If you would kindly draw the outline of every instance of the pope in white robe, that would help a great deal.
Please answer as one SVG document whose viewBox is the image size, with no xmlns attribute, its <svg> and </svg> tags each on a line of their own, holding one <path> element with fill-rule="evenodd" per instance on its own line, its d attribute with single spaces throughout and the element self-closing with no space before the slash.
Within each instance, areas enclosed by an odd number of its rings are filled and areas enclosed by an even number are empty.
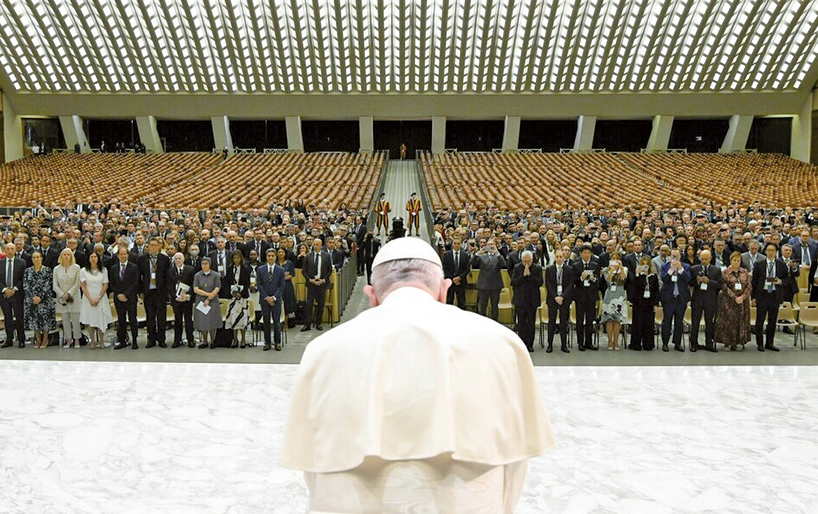
<svg viewBox="0 0 818 514">
<path fill-rule="evenodd" d="M 373 307 L 310 342 L 303 355 L 285 429 L 281 465 L 304 471 L 310 497 L 309 514 L 372 513 L 499 514 L 512 513 L 522 491 L 528 460 L 552 447 L 555 442 L 526 347 L 514 332 L 488 318 L 444 304 L 450 280 L 444 280 L 439 257 L 431 246 L 417 238 L 399 238 L 383 246 L 373 262 L 372 284 L 364 289 Z"/>
</svg>

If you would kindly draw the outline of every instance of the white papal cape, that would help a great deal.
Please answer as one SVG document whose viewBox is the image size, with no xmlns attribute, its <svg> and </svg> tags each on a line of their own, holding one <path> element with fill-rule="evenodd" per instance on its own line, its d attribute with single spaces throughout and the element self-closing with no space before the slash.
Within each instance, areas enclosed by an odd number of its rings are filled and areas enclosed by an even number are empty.
<svg viewBox="0 0 818 514">
<path fill-rule="evenodd" d="M 515 503 L 525 474 L 525 461 L 546 451 L 555 443 L 527 350 L 515 333 L 490 319 L 435 301 L 429 294 L 415 287 L 402 287 L 390 293 L 380 306 L 368 310 L 309 343 L 301 362 L 283 441 L 281 465 L 305 471 L 313 502 L 310 512 L 369 512 L 377 502 L 386 502 L 389 487 L 414 489 L 424 498 L 436 497 L 448 506 L 434 512 L 510 512 L 507 505 Z M 505 507 L 501 510 L 474 510 L 455 508 L 454 504 L 472 493 L 455 495 L 440 490 L 469 480 L 489 480 L 496 467 L 506 470 L 498 476 L 501 487 L 505 480 Z M 370 489 L 352 493 L 358 499 L 332 502 L 332 494 L 350 493 L 349 488 Z M 402 478 L 390 482 L 377 474 L 388 471 Z M 359 501 L 365 506 L 357 510 L 345 503 Z M 446 473 L 458 475 L 458 480 L 446 480 Z M 383 507 L 376 512 L 404 512 Z M 320 488 L 342 488 L 331 494 Z M 406 496 L 404 505 L 414 501 Z"/>
</svg>

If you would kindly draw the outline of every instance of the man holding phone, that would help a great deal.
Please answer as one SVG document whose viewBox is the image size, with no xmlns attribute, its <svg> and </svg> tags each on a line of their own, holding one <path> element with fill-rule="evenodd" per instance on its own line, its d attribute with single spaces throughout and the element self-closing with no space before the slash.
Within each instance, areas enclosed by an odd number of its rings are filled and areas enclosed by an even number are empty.
<svg viewBox="0 0 818 514">
<path fill-rule="evenodd" d="M 574 289 L 574 299 L 576 306 L 576 327 L 579 351 L 592 350 L 598 350 L 593 344 L 593 325 L 596 314 L 596 304 L 599 299 L 600 279 L 601 268 L 597 257 L 593 255 L 591 244 L 585 243 L 580 248 L 580 258 L 574 265 L 575 284 Z"/>
<path fill-rule="evenodd" d="M 765 248 L 766 259 L 757 261 L 753 269 L 752 280 L 752 297 L 756 299 L 757 313 L 755 328 L 758 350 L 762 352 L 766 350 L 780 351 L 774 344 L 774 339 L 778 312 L 780 305 L 784 299 L 785 291 L 784 283 L 788 276 L 787 266 L 783 260 L 777 258 L 777 246 L 772 243 L 766 243 Z M 765 318 L 767 322 L 766 332 L 764 328 Z M 766 345 L 764 336 L 766 333 Z"/>
<path fill-rule="evenodd" d="M 675 351 L 685 352 L 682 340 L 684 328 L 684 316 L 690 296 L 689 284 L 690 280 L 689 266 L 681 262 L 681 252 L 679 248 L 674 248 L 671 252 L 669 262 L 663 265 L 661 278 L 662 282 L 660 297 L 663 308 L 662 335 L 662 350 L 665 352 L 669 351 L 668 346 L 672 332 Z"/>
</svg>

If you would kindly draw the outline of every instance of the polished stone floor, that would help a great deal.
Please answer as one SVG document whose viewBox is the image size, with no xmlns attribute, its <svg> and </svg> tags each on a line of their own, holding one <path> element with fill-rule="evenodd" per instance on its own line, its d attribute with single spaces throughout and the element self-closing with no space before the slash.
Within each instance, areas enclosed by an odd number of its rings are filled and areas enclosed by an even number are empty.
<svg viewBox="0 0 818 514">
<path fill-rule="evenodd" d="M 277 466 L 288 397 L 298 367 L 287 365 L 33 361 L 0 360 L 0 513 L 299 513 L 305 510 L 305 489 L 300 474 Z M 546 513 L 751 513 L 812 514 L 818 511 L 818 372 L 815 367 L 572 367 L 535 368 L 558 441 L 556 449 L 532 461 L 525 491 L 516 511 L 520 514 Z"/>
</svg>

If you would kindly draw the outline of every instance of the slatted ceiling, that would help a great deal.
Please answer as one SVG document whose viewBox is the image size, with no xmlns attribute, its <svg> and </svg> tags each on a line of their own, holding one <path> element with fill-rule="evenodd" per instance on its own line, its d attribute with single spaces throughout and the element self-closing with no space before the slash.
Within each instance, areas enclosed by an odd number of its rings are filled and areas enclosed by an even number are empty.
<svg viewBox="0 0 818 514">
<path fill-rule="evenodd" d="M 784 91 L 800 89 L 818 57 L 818 0 L 0 0 L 0 62 L 16 90 L 36 92 L 341 93 L 559 92 L 678 91 Z"/>
</svg>

